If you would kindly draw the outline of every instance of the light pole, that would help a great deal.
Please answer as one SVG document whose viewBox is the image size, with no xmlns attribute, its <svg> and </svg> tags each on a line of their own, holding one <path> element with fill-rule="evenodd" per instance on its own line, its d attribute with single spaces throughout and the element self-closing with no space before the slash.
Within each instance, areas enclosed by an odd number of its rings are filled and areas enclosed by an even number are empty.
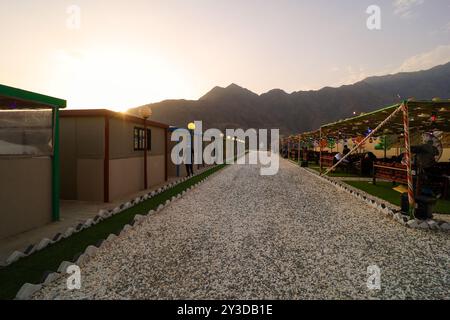
<svg viewBox="0 0 450 320">
<path fill-rule="evenodd" d="M 194 122 L 192 122 L 188 124 L 188 129 L 190 133 L 191 137 L 191 146 L 190 155 L 189 155 L 191 158 L 191 164 L 188 165 L 191 171 L 192 175 L 194 174 L 193 169 L 194 165 L 193 160 L 194 144 L 194 140 L 193 142 L 196 126 Z M 189 169 L 188 171 L 188 176 L 189 174 Z"/>
<path fill-rule="evenodd" d="M 148 189 L 147 165 L 147 161 L 148 143 L 147 121 L 152 115 L 152 111 L 150 107 L 144 107 L 140 109 L 140 113 L 142 117 L 144 120 L 144 167 L 144 189 Z"/>
</svg>

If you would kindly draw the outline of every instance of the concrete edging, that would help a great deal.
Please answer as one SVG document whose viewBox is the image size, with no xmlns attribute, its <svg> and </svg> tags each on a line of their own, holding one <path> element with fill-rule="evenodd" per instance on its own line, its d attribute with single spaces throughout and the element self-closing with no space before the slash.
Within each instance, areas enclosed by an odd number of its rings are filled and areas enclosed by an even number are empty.
<svg viewBox="0 0 450 320">
<path fill-rule="evenodd" d="M 363 191 L 353 187 L 337 179 L 334 179 L 330 177 L 321 175 L 306 168 L 299 168 L 318 178 L 329 183 L 341 191 L 344 191 L 365 202 L 370 206 L 404 226 L 411 229 L 432 230 L 437 231 L 450 232 L 450 223 L 445 222 L 432 219 L 424 221 L 416 219 L 411 219 L 407 216 L 403 215 L 400 211 L 385 203 L 385 201 L 378 198 Z"/>
</svg>

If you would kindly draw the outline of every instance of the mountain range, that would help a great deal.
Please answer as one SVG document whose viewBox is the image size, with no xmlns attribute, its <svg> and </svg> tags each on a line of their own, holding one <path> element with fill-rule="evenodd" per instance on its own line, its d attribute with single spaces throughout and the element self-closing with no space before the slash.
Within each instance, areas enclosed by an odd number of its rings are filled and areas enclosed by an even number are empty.
<svg viewBox="0 0 450 320">
<path fill-rule="evenodd" d="M 279 128 L 282 134 L 291 134 L 314 130 L 324 124 L 350 117 L 355 113 L 369 112 L 401 101 L 413 97 L 417 99 L 431 99 L 435 97 L 446 99 L 450 98 L 450 62 L 444 65 L 438 66 L 428 70 L 367 78 L 351 85 L 345 85 L 338 88 L 326 87 L 316 91 L 302 91 L 287 93 L 279 88 L 260 95 L 234 84 L 224 87 L 215 87 L 198 100 L 167 100 L 146 105 L 152 108 L 152 120 L 158 121 L 179 127 L 186 127 L 187 123 L 197 120 L 203 120 L 204 129 L 211 128 L 217 128 L 221 130 L 228 128 Z M 130 113 L 138 114 L 141 107 L 130 109 Z"/>
</svg>

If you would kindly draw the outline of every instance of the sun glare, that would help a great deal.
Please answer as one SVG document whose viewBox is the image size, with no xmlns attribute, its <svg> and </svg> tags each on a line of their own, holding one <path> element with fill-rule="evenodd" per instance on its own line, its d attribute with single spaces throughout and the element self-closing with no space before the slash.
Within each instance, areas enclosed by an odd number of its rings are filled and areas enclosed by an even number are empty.
<svg viewBox="0 0 450 320">
<path fill-rule="evenodd" d="M 55 59 L 58 63 L 54 66 L 60 71 L 54 85 L 60 87 L 69 102 L 69 108 L 105 108 L 120 112 L 126 112 L 128 109 L 152 102 L 157 102 L 174 96 L 175 92 L 180 92 L 185 96 L 190 96 L 189 88 L 183 80 L 183 73 L 177 68 L 166 62 L 162 57 L 146 55 L 124 50 L 99 48 L 74 52 L 63 50 L 57 51 Z"/>
</svg>

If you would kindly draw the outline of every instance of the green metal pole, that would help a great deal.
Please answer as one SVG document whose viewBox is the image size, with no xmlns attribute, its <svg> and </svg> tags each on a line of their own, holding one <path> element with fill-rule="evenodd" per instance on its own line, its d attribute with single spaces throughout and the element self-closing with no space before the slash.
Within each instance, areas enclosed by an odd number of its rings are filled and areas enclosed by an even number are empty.
<svg viewBox="0 0 450 320">
<path fill-rule="evenodd" d="M 52 221 L 59 221 L 60 217 L 60 157 L 59 134 L 59 109 L 57 106 L 53 108 L 53 147 L 52 170 Z"/>
</svg>

